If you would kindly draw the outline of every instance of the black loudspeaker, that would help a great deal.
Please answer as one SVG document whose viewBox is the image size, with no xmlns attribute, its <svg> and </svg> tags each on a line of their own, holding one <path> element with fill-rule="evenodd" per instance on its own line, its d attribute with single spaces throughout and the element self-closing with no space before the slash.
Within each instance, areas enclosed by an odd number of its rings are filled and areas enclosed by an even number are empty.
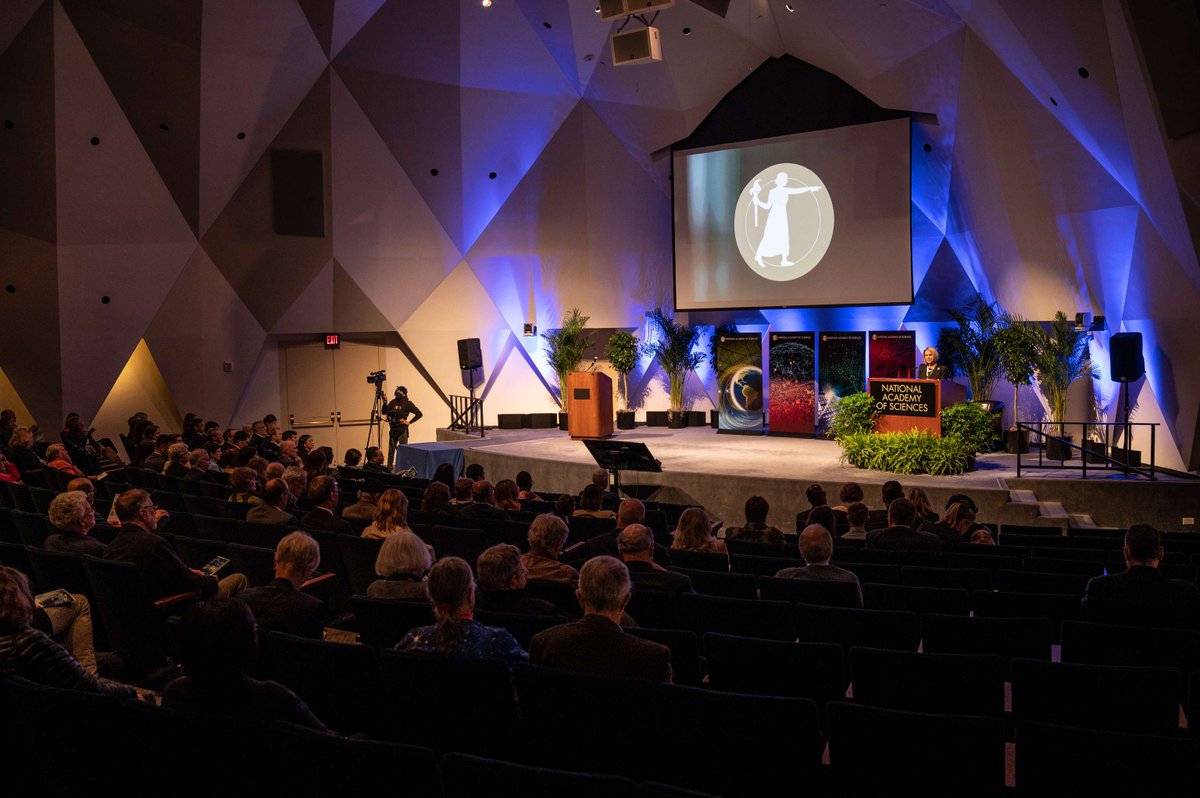
<svg viewBox="0 0 1200 798">
<path fill-rule="evenodd" d="M 498 427 L 501 429 L 521 429 L 523 426 L 523 418 L 522 414 L 498 414 Z"/>
<path fill-rule="evenodd" d="M 481 368 L 483 364 L 480 343 L 480 339 L 476 338 L 470 338 L 468 339 L 461 339 L 457 341 L 460 365 L 460 369 L 465 370 Z"/>
<path fill-rule="evenodd" d="M 271 167 L 273 230 L 278 235 L 321 237 L 325 236 L 324 219 L 324 187 L 323 154 L 319 151 L 271 150 Z"/>
<path fill-rule="evenodd" d="M 1144 375 L 1145 371 L 1142 336 L 1140 332 L 1114 333 L 1110 338 L 1110 366 L 1111 378 L 1117 382 L 1132 382 Z"/>
</svg>

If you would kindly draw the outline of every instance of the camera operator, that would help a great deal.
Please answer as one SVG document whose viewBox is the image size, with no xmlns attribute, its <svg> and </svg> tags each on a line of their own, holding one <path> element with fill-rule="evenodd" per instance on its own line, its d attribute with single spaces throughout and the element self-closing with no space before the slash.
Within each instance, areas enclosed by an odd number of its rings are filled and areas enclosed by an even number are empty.
<svg viewBox="0 0 1200 798">
<path fill-rule="evenodd" d="M 409 426 L 421 418 L 422 414 L 415 404 L 408 399 L 407 387 L 400 386 L 395 389 L 394 398 L 384 407 L 384 413 L 389 423 L 389 441 L 388 466 L 394 469 L 396 449 L 400 445 L 407 444 Z"/>
</svg>

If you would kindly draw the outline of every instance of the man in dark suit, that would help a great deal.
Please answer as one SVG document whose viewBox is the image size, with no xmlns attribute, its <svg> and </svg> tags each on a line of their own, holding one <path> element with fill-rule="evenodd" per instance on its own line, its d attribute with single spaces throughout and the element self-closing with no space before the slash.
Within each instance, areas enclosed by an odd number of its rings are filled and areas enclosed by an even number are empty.
<svg viewBox="0 0 1200 798">
<path fill-rule="evenodd" d="M 520 550 L 511 544 L 497 544 L 483 551 L 477 559 L 478 588 L 475 599 L 475 610 L 556 617 L 565 622 L 571 618 L 566 611 L 551 602 L 531 596 L 527 587 L 528 570 L 523 562 Z"/>
<path fill-rule="evenodd" d="M 801 554 L 806 564 L 802 566 L 783 569 L 776 573 L 776 577 L 814 581 L 852 583 L 856 587 L 858 607 L 863 605 L 861 585 L 857 575 L 830 563 L 833 553 L 833 539 L 829 531 L 820 525 L 810 525 L 800 533 L 799 546 Z"/>
<path fill-rule="evenodd" d="M 795 521 L 797 531 L 801 530 L 808 525 L 808 519 L 809 515 L 814 508 L 827 505 L 827 495 L 823 487 L 818 483 L 811 483 L 805 491 L 806 498 L 810 505 L 809 509 L 797 513 Z"/>
<path fill-rule="evenodd" d="M 873 509 L 869 510 L 868 526 L 874 527 L 885 525 L 887 521 L 887 509 L 896 498 L 904 498 L 905 493 L 902 484 L 895 480 L 888 480 L 881 486 L 881 499 L 883 507 L 879 509 Z"/>
<path fill-rule="evenodd" d="M 384 461 L 384 454 L 381 448 L 373 446 L 367 448 L 365 454 L 365 461 L 362 465 L 362 470 L 376 473 L 392 473 L 386 465 Z"/>
<path fill-rule="evenodd" d="M 479 480 L 473 484 L 471 492 L 472 503 L 459 505 L 455 512 L 456 516 L 469 519 L 493 521 L 497 522 L 510 520 L 509 513 L 495 506 L 494 489 L 491 483 L 485 480 Z"/>
<path fill-rule="evenodd" d="M 939 355 L 937 351 L 934 347 L 927 347 L 923 352 L 923 356 L 924 362 L 919 366 L 917 375 L 918 379 L 924 379 L 943 380 L 949 378 L 949 368 L 943 365 L 938 362 Z"/>
<path fill-rule="evenodd" d="M 1086 587 L 1083 602 L 1086 606 L 1089 599 L 1098 598 L 1107 601 L 1151 602 L 1192 602 L 1200 600 L 1200 595 L 1195 584 L 1187 581 L 1167 578 L 1158 568 L 1163 555 L 1160 530 L 1146 524 L 1137 524 L 1129 527 L 1125 535 L 1123 553 L 1127 568 L 1124 572 L 1091 578 Z"/>
<path fill-rule="evenodd" d="M 319 565 L 320 557 L 318 544 L 311 536 L 299 531 L 286 535 L 277 546 L 275 556 L 275 578 L 267 585 L 242 591 L 239 596 L 251 609 L 261 630 L 282 632 L 308 638 L 323 639 L 325 620 L 324 601 L 299 591 Z"/>
<path fill-rule="evenodd" d="M 615 558 L 603 556 L 588 560 L 582 570 L 577 594 L 585 616 L 578 621 L 553 627 L 535 635 L 531 641 L 530 660 L 533 664 L 601 676 L 648 680 L 657 683 L 671 682 L 670 650 L 665 646 L 627 634 L 618 626 L 631 594 L 629 572 L 625 565 Z"/>
<path fill-rule="evenodd" d="M 285 510 L 291 495 L 282 479 L 271 479 L 265 485 L 262 492 L 262 503 L 253 506 L 247 513 L 246 521 L 251 523 L 275 525 L 290 529 L 298 528 L 298 522 L 295 516 Z"/>
<path fill-rule="evenodd" d="M 619 553 L 629 572 L 632 583 L 636 589 L 687 593 L 693 592 L 691 581 L 687 575 L 667 570 L 654 563 L 654 544 L 653 535 L 649 529 L 641 524 L 630 524 L 624 528 L 618 536 L 617 545 Z"/>
<path fill-rule="evenodd" d="M 911 525 L 916 514 L 915 506 L 910 500 L 903 498 L 893 500 L 888 509 L 888 528 L 870 531 L 866 534 L 866 547 L 871 548 L 904 551 L 937 551 L 940 547 L 940 542 L 937 536 L 924 531 L 912 530 Z"/>
<path fill-rule="evenodd" d="M 601 556 L 619 557 L 617 542 L 620 532 L 627 526 L 634 524 L 643 524 L 645 520 L 645 506 L 639 499 L 625 499 L 620 503 L 617 513 L 616 525 L 614 531 L 601 534 L 571 546 L 563 554 L 563 560 L 577 567 L 594 557 Z M 661 564 L 671 562 L 669 550 L 655 542 L 655 559 Z"/>
<path fill-rule="evenodd" d="M 313 508 L 302 516 L 300 520 L 301 526 L 305 529 L 338 534 L 353 534 L 350 524 L 337 515 L 339 492 L 336 480 L 329 476 L 318 476 L 312 480 L 308 487 L 308 496 Z"/>
</svg>

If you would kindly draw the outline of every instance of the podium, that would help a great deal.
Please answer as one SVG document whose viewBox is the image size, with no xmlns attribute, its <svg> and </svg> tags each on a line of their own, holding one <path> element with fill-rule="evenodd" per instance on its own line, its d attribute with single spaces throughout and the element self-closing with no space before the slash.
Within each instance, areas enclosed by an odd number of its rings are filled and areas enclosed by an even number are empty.
<svg viewBox="0 0 1200 798">
<path fill-rule="evenodd" d="M 940 413 L 943 407 L 966 401 L 966 387 L 948 380 L 885 378 L 870 378 L 868 391 L 879 415 L 876 422 L 876 431 L 881 433 L 920 430 L 927 431 L 937 436 L 941 435 Z"/>
<path fill-rule="evenodd" d="M 567 395 L 568 431 L 571 438 L 606 438 L 612 436 L 614 425 L 612 381 L 605 373 L 594 372 L 572 372 L 568 374 L 566 387 Z"/>
</svg>

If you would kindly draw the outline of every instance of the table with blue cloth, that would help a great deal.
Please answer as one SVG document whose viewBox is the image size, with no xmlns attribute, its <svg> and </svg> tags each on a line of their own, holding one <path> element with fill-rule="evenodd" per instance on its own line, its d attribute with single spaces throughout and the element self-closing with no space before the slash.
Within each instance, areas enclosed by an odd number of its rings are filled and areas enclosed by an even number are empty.
<svg viewBox="0 0 1200 798">
<path fill-rule="evenodd" d="M 462 448 L 440 443 L 403 444 L 397 448 L 395 470 L 398 474 L 411 467 L 416 469 L 416 478 L 431 479 L 438 466 L 444 463 L 452 464 L 456 476 L 462 473 L 464 466 L 464 457 Z"/>
</svg>

